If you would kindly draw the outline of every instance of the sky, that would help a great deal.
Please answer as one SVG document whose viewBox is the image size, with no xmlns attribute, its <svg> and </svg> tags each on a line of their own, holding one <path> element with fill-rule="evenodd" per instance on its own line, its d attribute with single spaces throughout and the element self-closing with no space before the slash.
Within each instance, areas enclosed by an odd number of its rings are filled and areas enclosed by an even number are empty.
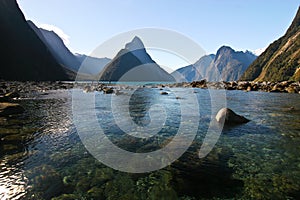
<svg viewBox="0 0 300 200">
<path fill-rule="evenodd" d="M 32 20 L 38 27 L 53 30 L 62 37 L 68 48 L 74 53 L 83 53 L 89 55 L 98 46 L 118 34 L 136 29 L 147 28 L 158 28 L 172 30 L 184 35 L 194 41 L 204 49 L 207 54 L 216 52 L 223 45 L 231 46 L 234 50 L 248 50 L 253 51 L 258 49 L 265 48 L 271 43 L 283 35 L 291 23 L 295 15 L 300 4 L 300 0 L 187 0 L 183 1 L 177 0 L 88 0 L 84 1 L 80 0 L 17 0 L 18 3 L 27 20 Z M 154 52 L 149 52 L 153 59 L 157 59 L 159 64 L 168 65 L 173 68 L 182 67 L 185 63 L 181 60 L 171 56 L 161 55 Z"/>
</svg>

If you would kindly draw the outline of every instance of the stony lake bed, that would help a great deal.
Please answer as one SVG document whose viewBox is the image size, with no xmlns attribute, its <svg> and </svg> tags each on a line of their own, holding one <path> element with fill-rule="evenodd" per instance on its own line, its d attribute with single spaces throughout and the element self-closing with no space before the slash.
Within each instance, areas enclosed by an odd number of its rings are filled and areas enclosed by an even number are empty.
<svg viewBox="0 0 300 200">
<path fill-rule="evenodd" d="M 22 108 L 18 112 L 3 114 L 0 118 L 0 146 L 1 150 L 0 197 L 10 199 L 181 199 L 185 200 L 202 199 L 300 199 L 300 115 L 299 82 L 271 83 L 232 83 L 208 84 L 204 82 L 194 83 L 181 83 L 170 85 L 153 85 L 137 86 L 63 82 L 0 82 L 0 92 L 4 95 L 0 99 L 1 103 L 17 104 Z M 163 169 L 147 173 L 127 173 L 112 169 L 95 159 L 87 150 L 81 141 L 73 121 L 72 104 L 72 92 L 76 89 L 84 94 L 94 93 L 97 118 L 111 140 L 121 148 L 134 152 L 148 152 L 164 147 L 177 132 L 180 123 L 179 98 L 184 103 L 188 95 L 196 95 L 198 102 L 200 119 L 195 139 L 189 149 L 177 160 Z M 146 123 L 148 119 L 147 113 L 152 104 L 162 104 L 166 109 L 167 120 L 162 129 L 157 135 L 143 141 L 133 139 L 122 132 L 113 122 L 110 107 L 113 96 L 125 96 L 132 93 L 131 97 L 132 117 L 136 123 Z M 225 93 L 226 106 L 251 120 L 245 124 L 224 128 L 218 141 L 210 153 L 205 157 L 200 159 L 198 153 L 210 123 L 214 115 L 211 94 Z M 227 90 L 203 89 L 212 84 L 217 88 L 223 84 Z M 258 88 L 270 88 L 263 92 Z M 239 85 L 242 90 L 238 90 Z"/>
</svg>

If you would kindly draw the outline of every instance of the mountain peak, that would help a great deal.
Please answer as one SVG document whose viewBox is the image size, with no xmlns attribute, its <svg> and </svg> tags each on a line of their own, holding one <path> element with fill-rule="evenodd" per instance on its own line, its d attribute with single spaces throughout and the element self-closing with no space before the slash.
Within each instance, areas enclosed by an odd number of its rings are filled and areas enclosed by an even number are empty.
<svg viewBox="0 0 300 200">
<path fill-rule="evenodd" d="M 235 52 L 231 47 L 227 46 L 221 46 L 218 50 L 216 54 L 215 60 L 216 59 L 220 58 L 219 57 L 219 56 L 226 55 L 228 56 L 229 55 Z"/>
<path fill-rule="evenodd" d="M 135 36 L 132 41 L 128 43 L 125 45 L 125 49 L 129 50 L 130 51 L 138 50 L 139 49 L 143 49 L 145 48 L 143 43 L 141 39 L 137 36 Z"/>
<path fill-rule="evenodd" d="M 255 60 L 256 56 L 248 51 L 244 52 L 240 51 L 236 51 L 228 46 L 221 46 L 218 50 L 216 55 L 212 54 L 201 57 L 195 64 L 182 68 L 175 70 L 182 75 L 178 77 L 180 78 L 184 77 L 183 81 L 193 81 L 198 80 L 205 79 L 209 81 L 229 81 L 238 80 L 250 64 Z M 177 76 L 176 73 L 172 73 Z"/>
<path fill-rule="evenodd" d="M 146 82 L 166 82 L 175 81 L 175 79 L 167 72 L 163 69 L 156 63 L 152 60 L 151 56 L 147 52 L 143 43 L 139 37 L 135 36 L 132 41 L 126 44 L 124 49 L 121 49 L 109 64 L 105 67 L 103 71 L 99 74 L 100 80 L 109 81 L 122 81 L 129 82 L 133 81 Z"/>
<path fill-rule="evenodd" d="M 220 47 L 218 51 L 219 52 L 226 51 L 230 51 L 230 52 L 234 51 L 231 47 L 223 45 L 223 46 Z"/>
</svg>

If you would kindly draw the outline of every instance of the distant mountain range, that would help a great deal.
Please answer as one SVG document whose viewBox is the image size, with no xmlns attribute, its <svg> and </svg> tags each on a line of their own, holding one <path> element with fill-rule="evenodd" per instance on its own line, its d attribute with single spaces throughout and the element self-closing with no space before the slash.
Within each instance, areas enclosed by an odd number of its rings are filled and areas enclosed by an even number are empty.
<svg viewBox="0 0 300 200">
<path fill-rule="evenodd" d="M 249 67 L 245 72 L 241 78 L 241 80 L 267 81 L 297 80 L 298 82 L 300 79 L 300 6 L 292 23 L 288 29 L 284 36 L 273 42 Z"/>
<path fill-rule="evenodd" d="M 173 77 L 157 65 L 146 51 L 142 41 L 136 36 L 130 43 L 126 44 L 125 48 L 120 51 L 113 60 L 106 58 L 96 58 L 79 54 L 73 54 L 65 45 L 60 37 L 55 32 L 46 30 L 39 28 L 32 22 L 28 20 L 28 23 L 38 36 L 42 40 L 56 60 L 59 63 L 64 67 L 76 73 L 82 74 L 86 75 L 80 79 L 91 79 L 96 80 L 96 77 L 100 77 L 100 80 L 107 81 L 118 81 L 119 79 L 123 79 L 123 81 L 174 81 Z"/>
<path fill-rule="evenodd" d="M 172 74 L 177 80 L 182 81 L 189 81 L 187 82 L 205 79 L 208 81 L 231 81 L 238 80 L 245 71 L 250 64 L 256 59 L 256 56 L 252 53 L 248 51 L 244 52 L 240 51 L 235 51 L 230 47 L 226 46 L 222 46 L 217 52 L 217 54 L 206 55 L 202 57 L 195 63 L 191 65 L 178 69 L 174 72 Z"/>
<path fill-rule="evenodd" d="M 0 3 L 0 45 L 1 58 L 0 79 L 9 80 L 69 80 L 72 75 L 72 72 L 63 68 L 56 60 L 46 46 L 30 27 L 26 21 L 24 16 L 15 0 L 1 0 Z"/>
<path fill-rule="evenodd" d="M 140 38 L 134 37 L 132 41 L 126 44 L 125 48 L 120 50 L 118 53 L 99 75 L 99 79 L 103 81 L 121 81 L 126 82 L 131 81 L 166 82 L 175 81 L 175 79 L 167 72 L 163 69 L 154 61 L 152 59 L 148 53 L 147 53 L 143 43 Z"/>
<path fill-rule="evenodd" d="M 60 37 L 54 32 L 38 28 L 32 21 L 27 22 L 16 1 L 17 0 L 2 0 L 0 3 L 0 46 L 2 66 L 0 68 L 0 79 L 7 80 L 33 80 L 37 81 L 48 80 L 74 80 L 77 73 L 84 79 L 96 79 L 106 81 L 176 81 L 191 81 L 205 79 L 212 81 L 250 80 L 261 81 L 300 80 L 300 7 L 291 25 L 284 36 L 274 42 L 256 59 L 255 55 L 249 51 L 243 52 L 234 50 L 227 46 L 223 46 L 214 54 L 203 56 L 195 64 L 178 69 L 170 75 L 155 62 L 147 52 L 141 39 L 136 37 L 123 48 L 118 53 L 112 60 L 108 58 L 96 58 L 84 55 L 74 54 L 67 48 Z"/>
<path fill-rule="evenodd" d="M 84 75 L 83 79 L 97 79 L 94 77 L 100 77 L 100 80 L 107 81 L 117 81 L 121 78 L 127 81 L 132 81 L 136 80 L 143 81 L 174 81 L 173 77 L 166 72 L 155 63 L 147 52 L 141 40 L 137 36 L 130 43 L 126 44 L 125 49 L 122 49 L 113 60 L 106 58 L 96 58 L 79 54 L 73 54 L 64 44 L 62 40 L 55 32 L 46 30 L 36 27 L 34 23 L 30 21 L 27 22 L 48 48 L 57 61 L 59 63 L 66 68 L 80 74 L 91 75 L 90 77 Z M 138 76 L 133 74 L 139 72 Z M 126 77 L 123 75 L 127 73 Z M 130 73 L 126 72 L 130 71 Z"/>
<path fill-rule="evenodd" d="M 80 73 L 91 75 L 95 75 L 99 73 L 104 67 L 107 64 L 111 61 L 111 59 L 105 58 L 96 58 L 84 55 L 78 54 L 73 54 L 65 45 L 63 41 L 55 32 L 46 30 L 38 27 L 31 21 L 27 21 L 30 26 L 44 43 L 48 48 L 57 61 L 59 63 L 64 66 L 64 67 L 77 73 L 80 67 Z"/>
</svg>

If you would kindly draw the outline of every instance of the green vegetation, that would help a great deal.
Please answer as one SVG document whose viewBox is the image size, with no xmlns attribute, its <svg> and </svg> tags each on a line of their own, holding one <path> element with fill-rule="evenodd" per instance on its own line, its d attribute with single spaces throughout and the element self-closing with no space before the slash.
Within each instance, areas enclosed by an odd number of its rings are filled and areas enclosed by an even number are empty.
<svg viewBox="0 0 300 200">
<path fill-rule="evenodd" d="M 300 65 L 300 10 L 299 8 L 298 11 L 291 25 L 284 36 L 274 42 L 267 48 L 265 52 L 254 61 L 245 72 L 241 78 L 241 80 L 254 81 L 275 81 L 292 80 L 299 81 L 299 75 L 295 75 L 298 67 L 299 69 Z"/>
</svg>

